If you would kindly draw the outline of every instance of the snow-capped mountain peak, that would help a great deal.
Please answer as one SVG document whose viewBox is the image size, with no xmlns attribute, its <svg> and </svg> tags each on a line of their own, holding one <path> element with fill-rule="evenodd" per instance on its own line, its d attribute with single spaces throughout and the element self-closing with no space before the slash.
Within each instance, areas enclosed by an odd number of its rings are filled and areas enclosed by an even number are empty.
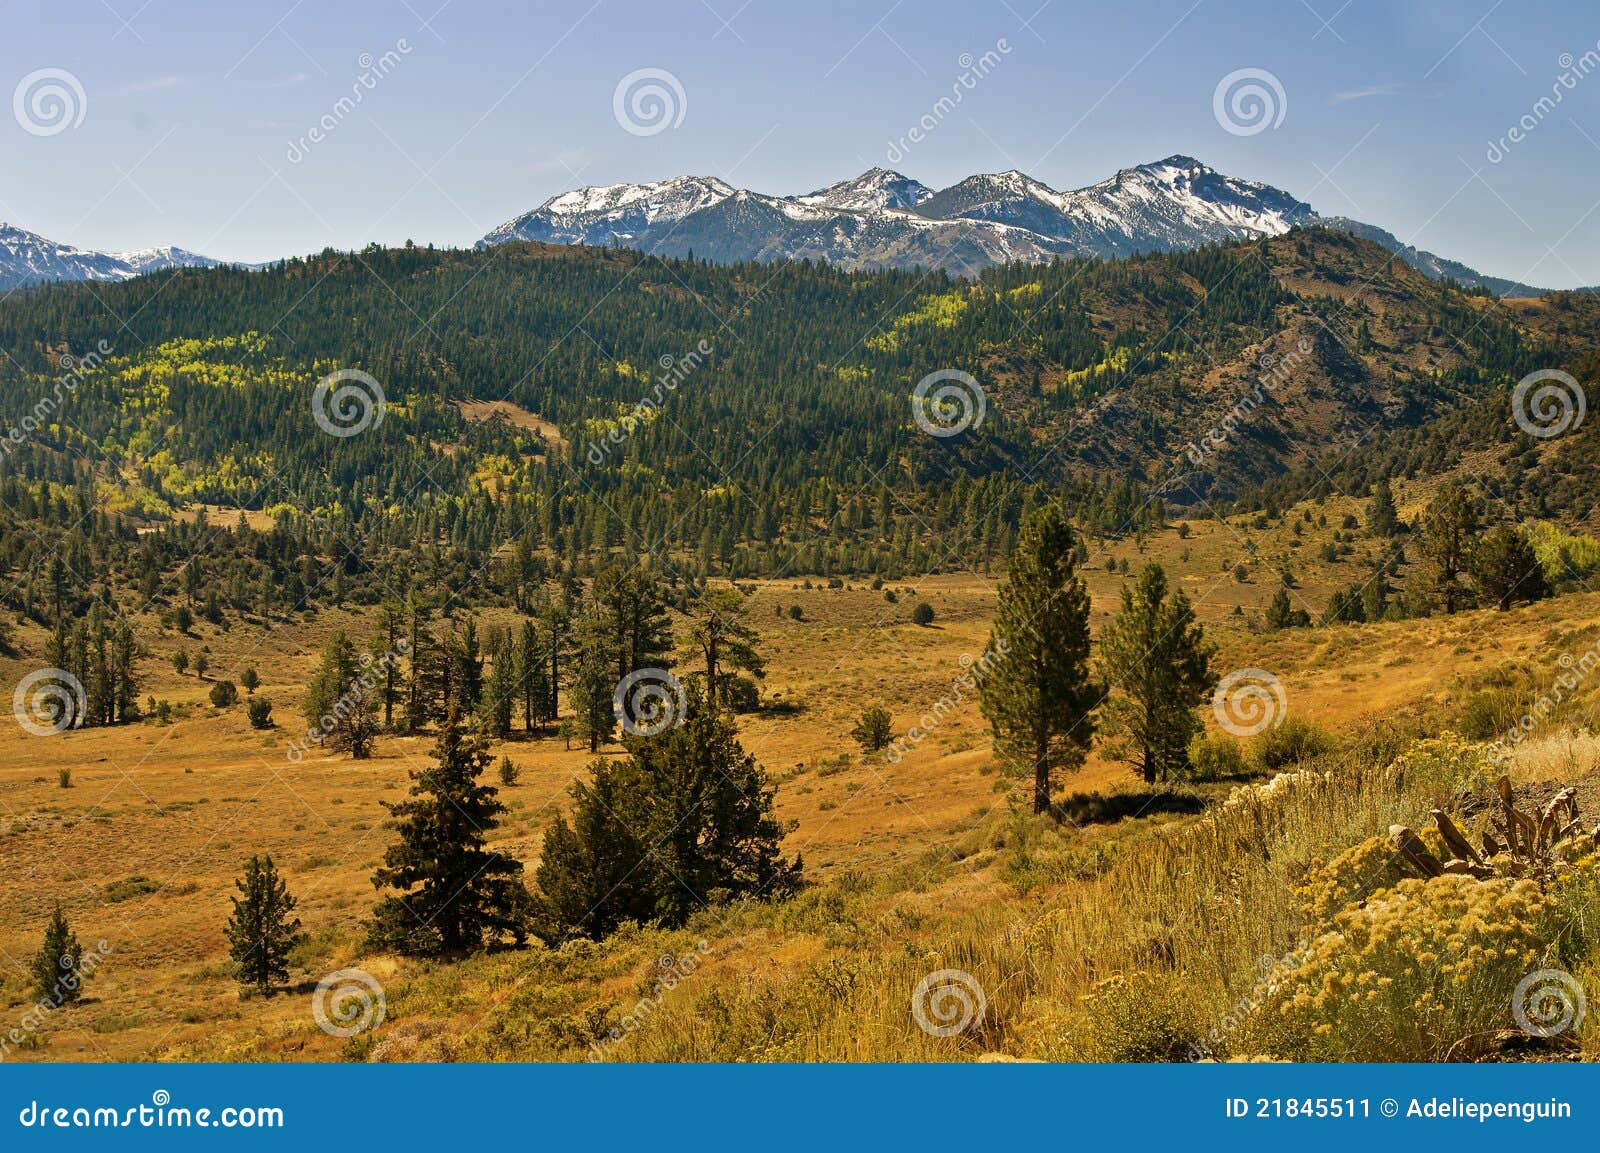
<svg viewBox="0 0 1600 1153">
<path fill-rule="evenodd" d="M 537 209 L 506 222 L 488 234 L 479 245 L 490 245 L 512 240 L 531 240 L 555 243 L 606 244 L 614 242 L 629 243 L 653 226 L 673 223 L 733 196 L 737 189 L 713 177 L 681 176 L 662 181 L 587 187 L 553 196 Z"/>
<path fill-rule="evenodd" d="M 173 246 L 164 245 L 149 248 L 107 254 L 129 266 L 137 275 L 172 268 L 203 267 L 214 267 L 220 265 L 220 261 Z"/>
<path fill-rule="evenodd" d="M 559 195 L 491 232 L 480 245 L 518 240 L 605 245 L 619 243 L 656 252 L 712 254 L 714 259 L 816 258 L 856 267 L 937 265 L 966 274 L 994 261 L 1048 259 L 1056 255 L 1122 256 L 1137 251 L 1166 250 L 1281 233 L 1296 223 L 1316 219 L 1310 207 L 1271 186 L 1224 176 L 1188 155 L 1178 155 L 1122 170 L 1098 184 L 1063 193 L 1017 169 L 970 176 L 937 193 L 898 172 L 880 167 L 810 193 L 783 197 L 734 188 L 717 179 L 687 176 L 663 181 L 580 189 Z"/>
<path fill-rule="evenodd" d="M 1155 162 L 1121 170 L 1108 180 L 1068 194 L 1068 213 L 1115 230 L 1127 238 L 1127 250 L 1192 247 L 1199 236 L 1204 243 L 1280 234 L 1296 224 L 1314 222 L 1316 214 L 1310 206 L 1271 185 L 1226 176 L 1190 156 L 1179 154 Z"/>
<path fill-rule="evenodd" d="M 57 280 L 121 280 L 133 275 L 132 269 L 110 254 L 79 250 L 69 245 L 60 244 L 34 233 L 8 224 L 0 223 L 0 287 L 10 288 L 25 284 Z"/>
<path fill-rule="evenodd" d="M 5 223 L 0 223 L 0 289 L 11 289 L 25 285 L 63 280 L 120 281 L 150 272 L 177 267 L 211 267 L 220 262 L 175 247 L 165 246 L 122 253 L 111 253 L 77 249 Z"/>
<path fill-rule="evenodd" d="M 912 211 L 935 194 L 933 190 L 915 180 L 893 170 L 875 167 L 857 177 L 830 185 L 806 195 L 792 198 L 798 203 L 855 212 L 878 212 L 890 210 Z"/>
</svg>

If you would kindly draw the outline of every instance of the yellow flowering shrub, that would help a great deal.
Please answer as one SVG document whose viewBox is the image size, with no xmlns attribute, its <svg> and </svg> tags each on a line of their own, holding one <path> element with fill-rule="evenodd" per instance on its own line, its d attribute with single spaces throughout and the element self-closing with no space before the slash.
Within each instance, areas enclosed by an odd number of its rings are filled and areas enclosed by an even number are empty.
<svg viewBox="0 0 1600 1153">
<path fill-rule="evenodd" d="M 1338 912 L 1391 888 L 1414 873 L 1406 871 L 1389 836 L 1376 835 L 1361 842 L 1328 861 L 1315 861 L 1302 881 L 1293 891 L 1308 924 L 1314 930 L 1330 926 Z M 1418 836 L 1435 855 L 1446 855 L 1443 839 L 1436 829 L 1425 827 Z"/>
<path fill-rule="evenodd" d="M 1452 792 L 1474 785 L 1486 785 L 1492 776 L 1484 748 L 1447 730 L 1438 737 L 1416 741 L 1392 762 L 1388 771 L 1395 776 L 1398 786 L 1408 779 L 1430 782 Z"/>
<path fill-rule="evenodd" d="M 1550 939 L 1556 900 L 1530 881 L 1448 875 L 1427 880 L 1405 879 L 1334 915 L 1332 927 L 1274 971 L 1250 1026 L 1281 1056 L 1307 1061 L 1428 1061 L 1469 1055 L 1474 1038 L 1486 1039 L 1497 1030 L 1512 1027 L 1511 998 L 1518 981 L 1539 965 Z"/>
</svg>

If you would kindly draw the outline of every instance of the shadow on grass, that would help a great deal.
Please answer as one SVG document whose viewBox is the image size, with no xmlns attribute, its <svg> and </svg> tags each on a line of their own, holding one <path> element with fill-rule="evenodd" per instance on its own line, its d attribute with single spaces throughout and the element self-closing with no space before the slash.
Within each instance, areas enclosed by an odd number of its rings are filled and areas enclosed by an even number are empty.
<svg viewBox="0 0 1600 1153">
<path fill-rule="evenodd" d="M 1057 818 L 1080 825 L 1114 823 L 1128 818 L 1153 816 L 1159 814 L 1194 814 L 1204 810 L 1206 803 L 1202 797 L 1192 792 L 1162 789 L 1106 793 L 1099 792 L 1074 795 L 1053 806 Z"/>
</svg>

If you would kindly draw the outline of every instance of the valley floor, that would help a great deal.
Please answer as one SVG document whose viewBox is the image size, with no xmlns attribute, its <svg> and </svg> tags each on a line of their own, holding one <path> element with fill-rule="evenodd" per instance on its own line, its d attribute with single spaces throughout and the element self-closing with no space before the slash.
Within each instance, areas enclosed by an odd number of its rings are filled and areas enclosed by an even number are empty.
<svg viewBox="0 0 1600 1153">
<path fill-rule="evenodd" d="M 987 641 L 994 583 L 970 574 L 888 586 L 896 602 L 861 582 L 760 581 L 751 606 L 768 660 L 763 712 L 741 718 L 741 740 L 774 777 L 788 854 L 803 853 L 811 889 L 787 905 L 705 910 L 684 932 L 629 931 L 604 944 L 498 953 L 447 966 L 362 953 L 361 928 L 375 897 L 369 878 L 391 836 L 380 802 L 400 799 L 411 771 L 427 764 L 430 737 L 384 737 L 366 762 L 315 751 L 296 764 L 288 755 L 301 693 L 329 630 L 366 628 L 354 613 L 293 626 L 203 629 L 213 678 L 253 663 L 280 728 L 252 731 L 241 706 L 217 710 L 205 700 L 210 681 L 176 674 L 164 657 L 180 638 L 151 634 L 141 693 L 172 701 L 176 718 L 36 739 L 0 735 L 0 998 L 9 1019 L 27 1013 L 27 967 L 53 905 L 61 903 L 86 949 L 103 940 L 108 951 L 81 1003 L 49 1015 L 37 1046 L 6 1056 L 47 1060 L 420 1058 L 585 1059 L 804 1057 L 966 1059 L 994 1050 L 1051 1057 L 1085 1055 L 1071 1012 L 1100 982 L 1140 971 L 1108 960 L 1133 948 L 1125 938 L 1099 958 L 1075 953 L 1097 938 L 1082 922 L 1122 861 L 1136 861 L 1173 828 L 1206 820 L 1183 812 L 1220 802 L 1239 781 L 1183 789 L 1181 800 L 1137 787 L 1126 766 L 1097 754 L 1067 784 L 1066 808 L 1084 821 L 1059 827 L 1015 814 L 996 773 L 976 699 L 962 701 L 897 763 L 863 757 L 848 734 L 861 707 L 883 704 L 901 735 L 940 700 Z M 1201 524 L 1181 546 L 1190 560 L 1183 583 L 1220 648 L 1217 669 L 1265 668 L 1283 680 L 1290 712 L 1357 742 L 1375 725 L 1450 715 L 1477 676 L 1513 661 L 1548 661 L 1593 632 L 1600 594 L 1565 597 L 1505 613 L 1481 611 L 1427 620 L 1266 633 L 1245 627 L 1263 608 L 1267 581 L 1238 582 L 1227 568 L 1232 528 Z M 243 1000 L 229 972 L 222 928 L 243 859 L 269 852 L 287 877 L 310 940 L 299 950 L 292 993 Z M 522 770 L 493 847 L 529 864 L 591 755 L 548 734 L 495 747 Z M 982 972 L 995 1027 L 946 1042 L 908 1027 L 900 983 L 941 967 Z M 384 985 L 389 1025 L 349 1043 L 318 1028 L 310 1012 L 311 989 L 324 973 L 358 965 Z M 1597 744 L 1552 728 L 1518 756 L 1516 777 L 1580 781 L 1593 801 Z M 1171 910 L 1134 905 L 1101 909 L 1101 919 L 1131 918 L 1123 935 L 1145 933 L 1152 968 L 1173 963 Z M 1226 973 L 1199 980 L 1195 1002 L 1226 1013 L 1239 981 Z M 1280 952 L 1262 920 L 1212 959 Z M 1089 566 L 1098 628 L 1126 577 Z M 1340 806 L 1329 824 L 1359 840 L 1393 796 L 1361 816 Z M 651 1018 L 613 1044 L 604 1038 L 643 999 Z M 691 957 L 691 989 L 661 993 L 658 979 Z M 1060 961 L 1048 980 L 1005 971 L 1036 962 L 1044 947 Z M 909 623 L 918 599 L 937 609 L 932 627 Z M 9 684 L 33 666 L 26 655 L 0 667 Z M 1139 550 L 1126 542 L 1110 549 L 1138 567 Z M 763 1013 L 771 1017 L 769 1048 L 759 1037 Z M 1070 922 L 1053 946 L 1039 940 Z"/>
</svg>

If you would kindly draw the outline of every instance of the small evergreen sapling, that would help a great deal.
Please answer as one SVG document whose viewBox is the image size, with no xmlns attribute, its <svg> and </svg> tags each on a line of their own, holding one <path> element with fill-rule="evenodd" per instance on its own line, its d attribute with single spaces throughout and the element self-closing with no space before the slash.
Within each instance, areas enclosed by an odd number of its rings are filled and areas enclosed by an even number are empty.
<svg viewBox="0 0 1600 1153">
<path fill-rule="evenodd" d="M 861 715 L 858 723 L 850 733 L 867 755 L 876 752 L 887 746 L 892 738 L 892 718 L 886 710 L 878 706 L 868 707 Z"/>
<path fill-rule="evenodd" d="M 235 883 L 243 897 L 232 897 L 233 911 L 226 928 L 235 975 L 240 984 L 268 994 L 274 984 L 282 985 L 288 981 L 288 955 L 305 937 L 300 933 L 301 921 L 291 916 L 297 904 L 269 856 L 253 856 L 246 864 L 245 875 Z"/>
</svg>

